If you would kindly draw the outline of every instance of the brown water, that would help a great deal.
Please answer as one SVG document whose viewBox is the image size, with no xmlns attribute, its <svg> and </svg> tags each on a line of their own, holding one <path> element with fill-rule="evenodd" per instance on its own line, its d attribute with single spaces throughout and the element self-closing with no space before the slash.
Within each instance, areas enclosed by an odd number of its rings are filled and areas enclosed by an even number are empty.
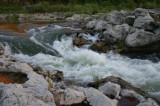
<svg viewBox="0 0 160 106">
<path fill-rule="evenodd" d="M 38 27 L 43 26 L 49 24 L 45 22 L 36 22 L 34 23 L 18 23 L 20 24 L 14 23 L 1 23 L 0 26 L 0 34 L 3 34 L 4 33 L 8 35 L 12 35 L 24 38 L 28 38 L 28 35 L 26 33 L 27 31 L 35 27 Z"/>
</svg>

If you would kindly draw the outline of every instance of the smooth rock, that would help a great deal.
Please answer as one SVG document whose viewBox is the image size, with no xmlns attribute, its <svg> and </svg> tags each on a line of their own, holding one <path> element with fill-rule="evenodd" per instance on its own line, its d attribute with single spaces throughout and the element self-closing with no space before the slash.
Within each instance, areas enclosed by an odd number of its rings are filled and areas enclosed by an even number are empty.
<svg viewBox="0 0 160 106">
<path fill-rule="evenodd" d="M 108 82 L 98 88 L 99 92 L 100 91 L 104 94 L 112 99 L 114 99 L 119 97 L 119 92 L 120 94 L 121 89 L 120 85 L 119 85 L 115 83 Z"/>
<path fill-rule="evenodd" d="M 130 47 L 138 47 L 145 46 L 151 44 L 155 42 L 158 42 L 160 39 L 159 37 L 150 32 L 147 32 L 143 30 L 138 30 L 134 33 L 130 34 L 127 36 L 125 42 L 126 40 L 126 45 Z"/>
<path fill-rule="evenodd" d="M 70 105 L 79 104 L 83 102 L 85 100 L 85 96 L 83 92 L 77 91 L 73 89 L 69 88 L 67 88 L 67 90 L 66 88 L 62 94 L 61 93 L 60 105 L 61 105 L 65 106 L 64 105 L 66 106 Z"/>
<path fill-rule="evenodd" d="M 115 102 L 110 99 L 102 93 L 99 91 L 93 88 L 84 88 L 80 87 L 76 89 L 79 91 L 85 92 L 84 93 L 86 97 L 86 99 L 89 104 L 89 105 L 94 106 L 116 106 Z"/>
</svg>

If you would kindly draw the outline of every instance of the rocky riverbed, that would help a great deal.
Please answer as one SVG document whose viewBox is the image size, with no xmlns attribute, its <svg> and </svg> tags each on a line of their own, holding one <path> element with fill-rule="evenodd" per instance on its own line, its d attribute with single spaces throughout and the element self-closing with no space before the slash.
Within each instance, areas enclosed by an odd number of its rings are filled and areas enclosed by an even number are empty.
<svg viewBox="0 0 160 106">
<path fill-rule="evenodd" d="M 113 11 L 107 14 L 85 15 L 75 14 L 71 17 L 60 19 L 67 22 L 66 23 L 57 25 L 53 24 L 37 28 L 30 29 L 26 34 L 28 37 L 11 36 L 6 34 L 0 34 L 0 106 L 15 106 L 19 105 L 26 106 L 160 106 L 160 99 L 154 94 L 160 92 L 159 80 L 160 60 L 160 36 L 159 11 L 148 10 L 139 8 L 131 12 L 121 11 Z M 135 59 L 133 59 L 119 55 L 120 54 L 127 55 L 135 55 Z"/>
</svg>

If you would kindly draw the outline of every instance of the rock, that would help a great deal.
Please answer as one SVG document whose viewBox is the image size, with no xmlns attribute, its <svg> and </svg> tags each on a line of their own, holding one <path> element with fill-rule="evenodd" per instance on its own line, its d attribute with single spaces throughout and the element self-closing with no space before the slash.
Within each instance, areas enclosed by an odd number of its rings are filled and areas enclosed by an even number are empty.
<svg viewBox="0 0 160 106">
<path fill-rule="evenodd" d="M 85 92 L 84 93 L 86 97 L 86 99 L 89 104 L 89 105 L 94 106 L 116 106 L 115 102 L 114 102 L 102 93 L 97 90 L 93 88 L 84 88 L 80 87 L 76 89 L 79 91 Z"/>
<path fill-rule="evenodd" d="M 142 102 L 135 106 L 159 106 L 155 101 L 150 98 L 146 99 L 148 100 Z"/>
<path fill-rule="evenodd" d="M 131 90 L 127 89 L 123 89 L 121 92 L 121 96 L 124 97 L 130 97 L 135 98 L 139 100 L 141 102 L 145 100 L 145 99 L 146 98 L 141 95 L 130 89 Z"/>
<path fill-rule="evenodd" d="M 85 100 L 85 96 L 83 92 L 77 91 L 73 89 L 69 88 L 68 88 L 63 91 L 58 91 L 54 92 L 54 95 L 57 95 L 54 97 L 58 100 L 59 97 L 59 101 L 57 101 L 57 106 L 59 104 L 64 106 L 68 106 L 73 105 L 80 104 Z"/>
<path fill-rule="evenodd" d="M 73 41 L 73 45 L 80 46 L 85 45 L 87 42 L 87 40 L 83 38 L 75 38 Z"/>
<path fill-rule="evenodd" d="M 53 101 L 53 100 L 52 101 L 47 103 L 48 102 L 45 102 L 40 99 L 35 95 L 33 93 L 30 89 L 24 88 L 23 89 L 22 85 L 18 84 L 13 84 L 15 85 L 11 84 L 7 85 L 0 84 L 1 87 L 0 88 L 1 95 L 0 98 L 1 103 L 0 104 L 2 106 L 21 106 L 19 105 L 26 106 L 56 106 L 54 102 Z M 52 100 L 53 98 L 54 99 L 53 97 L 52 95 Z"/>
<path fill-rule="evenodd" d="M 148 16 L 149 15 L 149 11 L 145 9 L 141 8 L 137 8 L 134 10 L 134 14 L 136 18 Z"/>
<path fill-rule="evenodd" d="M 12 72 L 21 72 L 27 74 L 33 71 L 33 69 L 26 63 L 25 63 L 16 62 L 12 64 L 8 66 L 7 65 L 8 70 Z"/>
<path fill-rule="evenodd" d="M 125 16 L 126 16 L 123 12 L 113 11 L 112 12 L 108 14 L 107 21 L 108 19 L 109 23 L 116 25 L 120 25 L 124 23 Z"/>
<path fill-rule="evenodd" d="M 154 19 L 149 15 L 148 15 L 144 17 L 136 18 L 133 26 L 139 28 L 145 29 L 146 30 L 153 31 L 153 30 L 155 27 Z"/>
<path fill-rule="evenodd" d="M 92 44 L 90 47 L 91 50 L 101 52 L 107 52 L 108 51 L 108 47 L 106 43 L 107 42 L 99 42 Z"/>
<path fill-rule="evenodd" d="M 137 30 L 135 33 L 131 34 L 129 34 L 126 38 L 126 45 L 130 47 L 139 47 L 148 45 L 159 41 L 160 39 L 159 37 L 150 32 L 147 32 L 143 30 Z"/>
<path fill-rule="evenodd" d="M 102 92 L 104 94 L 112 99 L 118 98 L 119 96 L 119 92 L 120 94 L 121 89 L 120 85 L 114 83 L 108 82 L 98 88 L 98 90 Z"/>
<path fill-rule="evenodd" d="M 86 25 L 87 30 L 88 29 L 92 29 L 96 26 L 97 22 L 97 20 L 91 20 L 93 21 L 89 21 Z"/>
<path fill-rule="evenodd" d="M 150 12 L 149 13 L 152 17 L 153 19 L 154 17 L 155 22 L 156 22 L 160 21 L 160 13 L 159 9 L 152 9 L 148 11 Z"/>
<path fill-rule="evenodd" d="M 90 17 L 88 15 L 84 14 L 75 14 L 71 17 L 66 18 L 66 21 L 84 21 L 85 16 L 86 17 Z"/>
<path fill-rule="evenodd" d="M 3 55 L 4 54 L 4 50 L 1 46 L 0 48 L 0 55 Z"/>
<path fill-rule="evenodd" d="M 106 21 L 102 20 L 101 20 L 99 21 L 98 21 L 95 27 L 95 30 L 101 31 L 105 29 L 106 29 L 106 27 L 108 23 Z"/>
<path fill-rule="evenodd" d="M 131 26 L 133 26 L 135 20 L 135 16 L 128 16 L 126 17 L 125 18 L 125 23 Z"/>
<path fill-rule="evenodd" d="M 155 35 L 160 37 L 160 28 L 159 28 L 155 30 L 154 31 Z"/>
<path fill-rule="evenodd" d="M 34 71 L 37 73 L 42 75 L 46 78 L 47 77 L 53 81 L 56 82 L 62 81 L 64 79 L 63 72 L 62 72 L 58 70 L 47 70 L 43 69 L 40 67 L 34 67 Z"/>
<path fill-rule="evenodd" d="M 123 25 L 116 25 L 108 30 L 109 31 L 106 31 L 103 33 L 105 38 L 108 39 L 109 39 L 109 41 L 117 42 L 115 41 L 120 40 L 124 40 L 129 32 L 130 28 L 130 26 L 126 24 L 121 24 Z"/>
<path fill-rule="evenodd" d="M 148 31 L 153 31 L 156 26 L 154 22 L 154 20 L 150 15 L 148 11 L 148 10 L 140 8 L 137 9 L 136 8 L 134 13 L 136 18 L 133 26 L 139 28 L 141 28 Z"/>
<path fill-rule="evenodd" d="M 135 106 L 141 102 L 136 98 L 134 97 L 121 97 L 119 101 L 117 106 Z"/>
</svg>

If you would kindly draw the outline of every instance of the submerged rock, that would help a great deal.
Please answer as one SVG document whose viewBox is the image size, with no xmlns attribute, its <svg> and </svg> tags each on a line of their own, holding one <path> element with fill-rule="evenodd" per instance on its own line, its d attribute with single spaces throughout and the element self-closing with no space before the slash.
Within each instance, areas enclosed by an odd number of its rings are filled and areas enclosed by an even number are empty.
<svg viewBox="0 0 160 106">
<path fill-rule="evenodd" d="M 80 46 L 85 45 L 87 42 L 87 40 L 83 38 L 75 38 L 73 41 L 73 45 Z"/>
<path fill-rule="evenodd" d="M 97 42 L 93 44 L 90 46 L 90 50 L 91 49 L 95 51 L 102 52 L 106 52 L 110 49 L 108 49 L 108 44 L 107 46 L 106 42 Z"/>
</svg>

